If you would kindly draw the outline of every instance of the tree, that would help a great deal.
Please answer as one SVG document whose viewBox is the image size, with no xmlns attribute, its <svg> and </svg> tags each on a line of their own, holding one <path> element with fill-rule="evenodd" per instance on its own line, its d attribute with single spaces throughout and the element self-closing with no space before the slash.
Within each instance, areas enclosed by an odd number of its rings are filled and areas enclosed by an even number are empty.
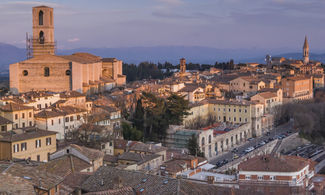
<svg viewBox="0 0 325 195">
<path fill-rule="evenodd" d="M 167 99 L 167 114 L 169 122 L 174 125 L 179 125 L 182 123 L 185 116 L 189 115 L 188 111 L 189 109 L 189 104 L 188 100 L 185 100 L 184 97 L 178 95 L 174 93 L 172 93 Z"/>
<path fill-rule="evenodd" d="M 144 128 L 144 109 L 142 105 L 142 99 L 140 98 L 137 102 L 136 108 L 134 113 L 132 121 L 134 126 L 139 130 L 143 130 Z"/>
<path fill-rule="evenodd" d="M 199 145 L 197 141 L 197 139 L 195 135 L 196 134 L 192 134 L 191 138 L 188 141 L 188 149 L 190 154 L 192 155 L 204 157 L 204 153 L 200 152 Z"/>
<path fill-rule="evenodd" d="M 142 131 L 137 130 L 135 127 L 133 127 L 127 123 L 126 122 L 122 122 L 122 124 L 123 136 L 125 140 L 139 141 L 143 138 L 143 134 Z"/>
</svg>

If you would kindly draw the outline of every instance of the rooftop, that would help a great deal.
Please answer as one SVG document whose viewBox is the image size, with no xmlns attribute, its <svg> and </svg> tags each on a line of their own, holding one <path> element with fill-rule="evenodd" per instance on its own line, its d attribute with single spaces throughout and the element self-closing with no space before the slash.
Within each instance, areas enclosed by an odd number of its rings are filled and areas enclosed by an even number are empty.
<svg viewBox="0 0 325 195">
<path fill-rule="evenodd" d="M 292 156 L 283 156 L 285 155 L 277 156 L 267 155 L 264 155 L 260 156 L 256 156 L 243 162 L 238 166 L 238 170 L 241 171 L 254 171 L 275 172 L 296 172 L 301 170 L 306 167 L 309 163 L 308 159 L 300 158 L 302 157 Z"/>
<path fill-rule="evenodd" d="M 0 133 L 0 141 L 5 142 L 15 142 L 24 140 L 33 139 L 46 136 L 54 135 L 58 132 L 41 130 L 35 127 L 30 127 L 32 128 L 21 129 L 13 130 L 8 132 L 2 133 Z"/>
</svg>

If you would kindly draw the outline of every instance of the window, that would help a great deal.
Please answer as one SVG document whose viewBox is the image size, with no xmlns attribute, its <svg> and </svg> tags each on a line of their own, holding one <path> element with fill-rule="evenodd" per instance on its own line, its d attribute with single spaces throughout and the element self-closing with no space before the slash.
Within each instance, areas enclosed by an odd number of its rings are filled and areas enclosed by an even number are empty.
<svg viewBox="0 0 325 195">
<path fill-rule="evenodd" d="M 231 112 L 231 109 L 229 107 L 229 112 Z"/>
<path fill-rule="evenodd" d="M 14 144 L 13 147 L 13 151 L 14 153 L 19 152 L 19 144 Z"/>
<path fill-rule="evenodd" d="M 61 124 L 61 119 L 59 119 L 59 124 Z"/>
<path fill-rule="evenodd" d="M 70 121 L 73 121 L 74 120 L 72 115 L 71 117 L 70 115 Z"/>
<path fill-rule="evenodd" d="M 27 76 L 28 75 L 28 71 L 27 70 L 23 70 L 22 74 L 24 75 L 22 76 Z"/>
<path fill-rule="evenodd" d="M 39 40 L 40 44 L 44 44 L 45 40 L 44 36 L 44 32 L 42 31 L 40 31 L 39 36 Z"/>
<path fill-rule="evenodd" d="M 32 121 L 30 121 L 29 124 L 29 126 L 32 126 Z"/>
<path fill-rule="evenodd" d="M 234 121 L 236 121 L 236 117 L 234 117 Z"/>
<path fill-rule="evenodd" d="M 234 109 L 234 112 L 236 112 L 236 109 Z"/>
<path fill-rule="evenodd" d="M 44 15 L 43 11 L 40 11 L 39 14 L 39 25 L 43 25 L 43 15 Z"/>
<path fill-rule="evenodd" d="M 241 112 L 241 109 L 239 109 L 239 112 Z"/>
<path fill-rule="evenodd" d="M 263 180 L 263 176 L 259 175 L 258 176 L 258 180 Z"/>
<path fill-rule="evenodd" d="M 209 135 L 208 139 L 209 145 L 211 142 L 211 135 Z"/>
<path fill-rule="evenodd" d="M 202 137 L 201 144 L 202 146 L 205 145 L 205 139 L 206 138 Z"/>
<path fill-rule="evenodd" d="M 81 116 L 80 118 L 80 115 L 77 115 L 77 120 L 80 120 Z"/>
<path fill-rule="evenodd" d="M 47 147 L 49 145 L 51 145 L 51 138 L 49 137 L 50 138 L 46 138 L 46 143 Z"/>
<path fill-rule="evenodd" d="M 69 117 L 66 117 L 65 120 L 67 122 L 69 122 Z"/>
<path fill-rule="evenodd" d="M 70 70 L 66 70 L 66 74 L 65 72 L 66 76 L 70 76 L 71 75 L 71 71 Z"/>
<path fill-rule="evenodd" d="M 246 175 L 245 178 L 246 180 L 250 180 L 251 179 L 250 175 Z"/>
<path fill-rule="evenodd" d="M 245 109 L 245 113 L 247 113 L 247 109 Z"/>
<path fill-rule="evenodd" d="M 41 140 L 35 140 L 35 147 L 37 148 L 41 147 Z"/>
<path fill-rule="evenodd" d="M 16 130 L 18 128 L 18 124 L 15 124 Z"/>
<path fill-rule="evenodd" d="M 270 180 L 275 180 L 275 176 L 270 176 Z"/>
<path fill-rule="evenodd" d="M 50 76 L 50 72 L 49 67 L 45 67 L 44 70 L 44 75 L 45 77 L 49 77 Z"/>
<path fill-rule="evenodd" d="M 18 118 L 18 114 L 15 114 L 15 120 L 19 119 Z"/>
<path fill-rule="evenodd" d="M 29 112 L 29 116 L 31 119 L 32 116 L 32 112 Z"/>
<path fill-rule="evenodd" d="M 25 113 L 22 113 L 22 117 L 24 120 L 25 117 Z"/>
<path fill-rule="evenodd" d="M 25 127 L 25 123 L 23 121 L 22 126 L 23 129 Z"/>
<path fill-rule="evenodd" d="M 51 124 L 53 127 L 54 124 L 54 120 L 51 120 Z"/>
<path fill-rule="evenodd" d="M 40 159 L 40 155 L 37 155 L 37 160 L 39 163 Z"/>
<path fill-rule="evenodd" d="M 27 149 L 27 143 L 25 142 L 23 143 L 21 143 L 21 151 L 26 151 Z"/>
<path fill-rule="evenodd" d="M 1 126 L 1 131 L 3 132 L 7 131 L 7 126 L 5 125 L 3 126 Z"/>
</svg>

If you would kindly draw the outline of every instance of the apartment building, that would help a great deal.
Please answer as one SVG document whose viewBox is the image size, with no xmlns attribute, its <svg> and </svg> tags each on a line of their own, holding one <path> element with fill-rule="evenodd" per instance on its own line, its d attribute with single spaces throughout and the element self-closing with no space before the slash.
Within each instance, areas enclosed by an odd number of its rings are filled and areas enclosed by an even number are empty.
<svg viewBox="0 0 325 195">
<path fill-rule="evenodd" d="M 4 133 L 0 133 L 0 160 L 25 159 L 29 159 L 37 161 L 47 162 L 50 154 L 56 152 L 56 132 L 50 131 L 41 130 L 34 127 L 30 128 L 13 130 L 9 132 Z"/>
<path fill-rule="evenodd" d="M 254 101 L 258 101 L 258 102 L 263 104 L 264 106 L 264 113 L 272 113 L 276 106 L 282 105 L 283 97 L 282 89 L 276 89 L 272 91 L 267 91 L 259 93 L 251 97 L 251 100 Z"/>
<path fill-rule="evenodd" d="M 311 166 L 311 162 L 307 159 L 295 156 L 269 155 L 265 155 L 261 156 L 256 156 L 247 160 L 239 164 L 238 169 L 238 177 L 240 188 L 242 188 L 259 185 L 271 185 L 274 187 L 282 186 L 293 187 L 301 187 L 306 188 L 310 184 L 309 180 L 314 176 L 314 171 Z"/>
<path fill-rule="evenodd" d="M 69 132 L 70 132 L 78 128 L 84 123 L 86 122 L 87 111 L 83 109 L 68 106 L 64 107 L 48 109 L 47 109 L 35 114 L 35 123 L 38 128 L 57 132 L 57 136 L 56 134 L 57 139 L 61 140 L 65 138 Z"/>
<path fill-rule="evenodd" d="M 305 100 L 313 98 L 313 77 L 311 76 L 292 76 L 294 77 L 289 77 L 282 79 L 282 88 L 283 92 L 284 102 L 287 102 L 301 100 Z"/>
<path fill-rule="evenodd" d="M 244 77 L 239 77 L 234 79 L 230 81 L 230 91 L 237 93 L 240 92 L 240 93 L 255 92 L 260 90 L 266 87 L 266 86 L 265 82 L 260 80 L 260 79 L 250 76 L 242 76 Z"/>
<path fill-rule="evenodd" d="M 25 106 L 20 104 L 13 103 L 10 103 L 0 106 L 0 112 L 1 116 L 13 122 L 13 129 L 23 128 L 28 127 L 34 126 L 34 108 L 29 106 Z"/>
</svg>

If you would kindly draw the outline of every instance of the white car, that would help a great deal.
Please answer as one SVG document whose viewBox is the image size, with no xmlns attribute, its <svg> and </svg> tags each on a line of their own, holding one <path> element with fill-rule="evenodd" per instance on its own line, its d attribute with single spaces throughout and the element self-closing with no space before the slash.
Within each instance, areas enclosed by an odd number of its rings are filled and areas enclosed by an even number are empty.
<svg viewBox="0 0 325 195">
<path fill-rule="evenodd" d="M 248 153 L 254 150 L 254 148 L 252 147 L 250 147 L 246 149 L 245 152 Z"/>
</svg>

